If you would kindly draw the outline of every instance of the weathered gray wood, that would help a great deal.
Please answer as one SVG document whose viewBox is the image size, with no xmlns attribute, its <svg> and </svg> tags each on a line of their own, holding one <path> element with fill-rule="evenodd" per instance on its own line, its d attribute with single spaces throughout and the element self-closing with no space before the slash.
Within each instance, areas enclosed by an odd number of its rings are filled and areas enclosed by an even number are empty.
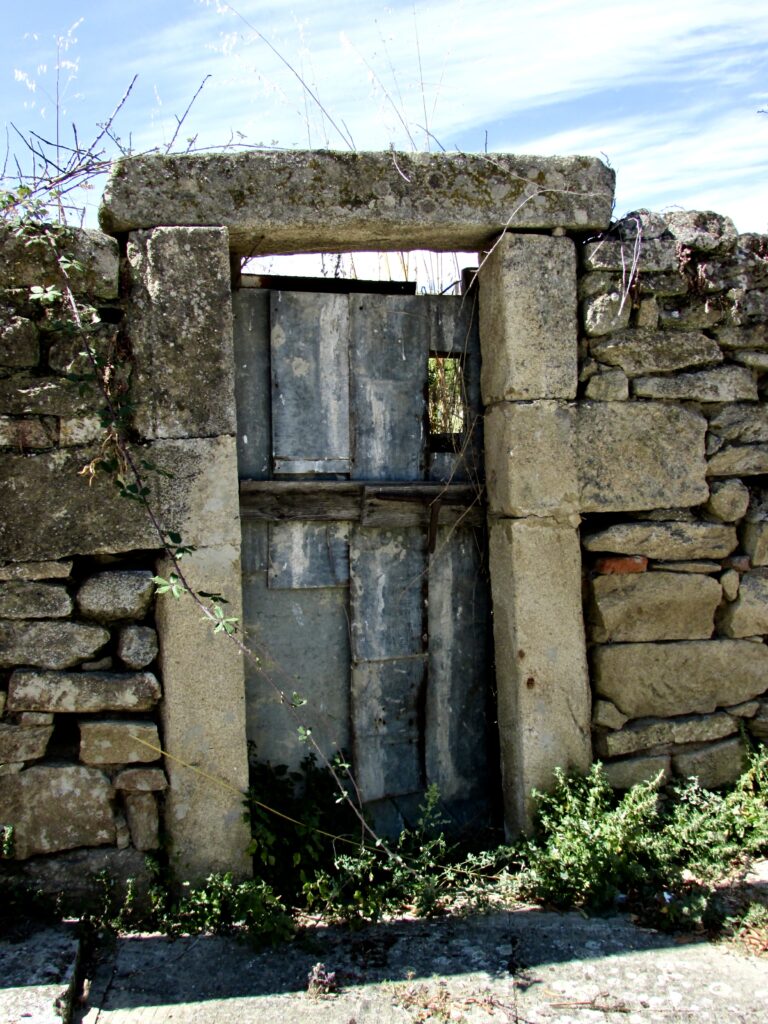
<svg viewBox="0 0 768 1024">
<path fill-rule="evenodd" d="M 348 632 L 348 594 L 346 588 L 333 588 L 298 590 L 269 590 L 267 583 L 267 524 L 252 521 L 243 525 L 249 539 L 243 550 L 243 618 L 246 641 L 259 659 L 257 663 L 246 660 L 246 716 L 248 741 L 253 741 L 258 759 L 297 768 L 309 750 L 299 741 L 298 726 L 309 728 L 322 749 L 329 757 L 339 749 L 350 749 L 349 719 L 350 655 Z M 308 702 L 295 710 L 279 701 L 278 691 L 283 691 L 290 703 L 294 691 Z"/>
<path fill-rule="evenodd" d="M 241 555 L 241 563 L 243 579 L 245 580 L 252 576 L 258 576 L 266 572 L 268 568 L 269 542 L 268 523 L 261 520 L 241 518 L 241 534 L 242 538 Z"/>
<path fill-rule="evenodd" d="M 349 471 L 350 446 L 349 425 L 349 368 L 347 348 L 348 322 L 348 296 L 307 293 L 271 292 L 272 441 L 275 473 L 344 473 Z"/>
<path fill-rule="evenodd" d="M 363 526 L 395 528 L 413 526 L 428 528 L 431 522 L 433 505 L 427 502 L 392 501 L 365 497 L 361 520 Z M 457 505 L 440 503 L 437 512 L 437 523 L 445 525 L 454 525 L 458 523 L 482 525 L 485 517 L 481 505 L 472 507 L 462 504 Z"/>
<path fill-rule="evenodd" d="M 422 780 L 419 727 L 419 713 L 427 659 L 421 656 L 387 661 L 356 663 L 352 669 L 351 703 L 354 765 L 357 783 L 364 801 L 413 792 L 421 788 Z"/>
<path fill-rule="evenodd" d="M 316 481 L 240 481 L 241 517 L 271 520 L 286 520 L 351 521 L 373 526 L 391 527 L 429 525 L 434 504 L 439 503 L 438 523 L 442 525 L 460 524 L 481 526 L 485 518 L 482 496 L 472 485 L 464 484 L 445 486 L 432 483 L 398 484 L 377 484 L 324 481 L 320 487 Z"/>
<path fill-rule="evenodd" d="M 415 527 L 394 530 L 362 527 L 355 527 L 350 533 L 350 601 L 352 654 L 355 661 L 399 658 L 420 654 L 424 651 L 424 630 L 425 538 L 423 530 Z"/>
<path fill-rule="evenodd" d="M 361 296 L 349 297 L 351 388 L 350 399 L 354 445 L 352 479 L 415 480 L 424 478 L 426 466 L 426 377 L 432 314 L 430 305 L 417 296 Z"/>
<path fill-rule="evenodd" d="M 441 527 L 438 531 L 436 548 L 429 560 L 429 669 L 426 699 L 425 743 L 427 784 L 436 783 L 444 800 L 478 798 L 487 793 L 488 778 L 486 708 L 490 683 L 486 651 L 489 607 L 488 585 L 483 573 L 483 535 L 474 529 Z"/>
<path fill-rule="evenodd" d="M 237 290 L 233 293 L 233 316 L 238 468 L 239 477 L 265 479 L 270 476 L 271 462 L 271 398 L 269 340 L 269 295 L 265 292 Z"/>
<path fill-rule="evenodd" d="M 303 589 L 344 586 L 349 582 L 349 526 L 343 523 L 294 522 L 269 523 L 269 559 L 268 584 L 271 589 Z"/>
</svg>

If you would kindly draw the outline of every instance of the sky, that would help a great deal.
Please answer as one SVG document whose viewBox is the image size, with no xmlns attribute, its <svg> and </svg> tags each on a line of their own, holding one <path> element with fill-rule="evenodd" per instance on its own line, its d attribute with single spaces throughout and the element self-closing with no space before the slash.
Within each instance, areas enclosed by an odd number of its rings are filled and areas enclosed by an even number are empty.
<svg viewBox="0 0 768 1024">
<path fill-rule="evenodd" d="M 71 142 L 73 122 L 81 142 L 90 142 L 117 106 L 134 76 L 139 76 L 112 126 L 122 145 L 140 151 L 172 145 L 221 148 L 228 144 L 370 150 L 404 149 L 599 156 L 617 172 L 616 214 L 642 208 L 712 209 L 732 217 L 740 231 L 768 231 L 768 114 L 757 113 L 768 106 L 768 5 L 751 0 L 543 0 L 421 0 L 383 4 L 359 0 L 236 0 L 231 5 L 215 0 L 38 0 L 5 9 L 0 44 L 0 119 L 5 126 L 5 173 L 28 152 L 13 128 L 55 139 Z M 88 223 L 94 224 L 101 184 L 88 195 Z"/>
</svg>

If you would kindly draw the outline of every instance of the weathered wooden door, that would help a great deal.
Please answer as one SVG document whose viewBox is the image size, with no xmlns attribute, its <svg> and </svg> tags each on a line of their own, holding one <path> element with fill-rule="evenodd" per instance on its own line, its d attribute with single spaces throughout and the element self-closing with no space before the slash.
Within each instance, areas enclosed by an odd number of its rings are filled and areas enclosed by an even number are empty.
<svg viewBox="0 0 768 1024">
<path fill-rule="evenodd" d="M 487 821 L 489 807 L 490 707 L 489 603 L 484 554 L 478 336 L 472 298 L 381 294 L 332 294 L 243 287 L 234 296 L 239 465 L 243 538 L 244 618 L 248 637 L 261 662 L 248 670 L 248 731 L 258 759 L 296 767 L 308 750 L 298 740 L 299 727 L 307 728 L 328 755 L 341 749 L 351 753 L 356 781 L 380 828 L 395 831 L 413 819 L 426 786 L 436 782 L 448 813 L 460 824 Z M 295 711 L 278 700 L 278 691 L 305 702 Z"/>
</svg>

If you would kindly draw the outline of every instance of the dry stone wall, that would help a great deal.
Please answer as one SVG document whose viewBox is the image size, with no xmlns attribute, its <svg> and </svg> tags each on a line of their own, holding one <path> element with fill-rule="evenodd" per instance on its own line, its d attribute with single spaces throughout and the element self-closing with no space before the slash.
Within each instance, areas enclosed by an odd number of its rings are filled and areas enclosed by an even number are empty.
<svg viewBox="0 0 768 1024">
<path fill-rule="evenodd" d="M 157 715 L 162 691 L 154 670 L 159 646 L 154 626 L 152 570 L 133 568 L 86 566 L 82 558 L 66 562 L 10 565 L 0 571 L 0 668 L 8 674 L 0 732 L 0 822 L 13 824 L 13 855 L 18 861 L 82 847 L 112 846 L 119 850 L 155 850 L 159 844 L 159 811 L 156 797 L 167 785 L 161 762 L 161 739 Z"/>
<path fill-rule="evenodd" d="M 614 463 L 614 484 L 588 492 L 581 532 L 587 596 L 585 611 L 593 691 L 593 745 L 615 786 L 623 788 L 663 771 L 667 776 L 697 775 L 704 785 L 715 786 L 734 780 L 744 765 L 745 739 L 764 740 L 768 735 L 768 384 L 768 237 L 738 234 L 729 219 L 711 213 L 675 212 L 664 217 L 642 210 L 613 225 L 608 233 L 583 245 L 579 286 L 581 306 L 580 409 L 595 422 L 620 422 L 615 409 L 625 407 L 627 420 L 642 406 L 657 422 L 659 442 L 653 455 L 664 466 L 674 456 L 663 435 L 689 431 L 686 460 L 659 488 L 659 474 L 647 473 L 653 487 L 631 486 L 643 472 L 628 436 L 607 437 L 600 429 L 589 434 L 593 460 Z"/>
<path fill-rule="evenodd" d="M 98 359 L 110 364 L 113 382 L 131 393 L 130 430 L 136 463 L 148 470 L 145 482 L 158 524 L 199 548 L 189 577 L 203 590 L 227 593 L 235 610 L 239 602 L 239 548 L 233 418 L 229 268 L 225 232 L 192 229 L 138 233 L 126 241 L 121 256 L 116 239 L 93 231 L 57 230 L 39 241 L 0 226 L 0 826 L 11 826 L 14 869 L 44 888 L 76 894 L 88 889 L 87 879 L 104 869 L 118 879 L 147 879 L 144 853 L 169 845 L 181 873 L 195 878 L 217 868 L 247 875 L 246 838 L 237 791 L 247 785 L 242 666 L 202 628 L 199 609 L 174 602 L 155 619 L 154 574 L 171 570 L 158 562 L 162 551 L 157 531 L 141 504 L 121 496 L 108 473 L 90 478 L 86 468 L 102 455 L 104 396 L 97 387 L 80 338 L 69 321 L 57 253 L 76 261 L 68 273 L 76 301 L 101 318 L 87 338 Z M 227 720 L 236 730 L 202 784 L 195 774 L 227 702 Z M 222 678 L 208 702 L 184 692 L 197 679 L 214 680 Z M 190 809 L 190 791 L 203 811 L 202 823 Z M 223 793 L 216 776 L 236 794 Z"/>
</svg>

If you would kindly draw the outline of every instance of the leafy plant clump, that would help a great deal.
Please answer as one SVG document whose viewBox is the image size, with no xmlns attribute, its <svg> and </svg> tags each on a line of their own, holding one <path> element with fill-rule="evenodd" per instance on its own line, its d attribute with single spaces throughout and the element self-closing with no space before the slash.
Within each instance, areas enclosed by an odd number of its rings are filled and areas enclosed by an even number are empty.
<svg viewBox="0 0 768 1024">
<path fill-rule="evenodd" d="M 662 788 L 661 777 L 636 785 L 619 798 L 614 794 L 600 765 L 594 765 L 586 777 L 568 776 L 559 771 L 552 794 L 539 794 L 536 833 L 514 850 L 522 865 L 514 885 L 520 896 L 544 901 L 560 908 L 577 907 L 599 912 L 616 906 L 627 906 L 655 924 L 676 927 L 720 926 L 727 912 L 715 883 L 732 873 L 744 859 L 768 851 L 768 750 L 761 748 L 750 756 L 748 768 L 734 787 L 722 793 L 702 789 L 694 778 Z"/>
<path fill-rule="evenodd" d="M 154 877 L 146 892 L 140 892 L 132 880 L 128 881 L 126 890 L 121 892 L 106 871 L 95 878 L 97 894 L 88 910 L 82 915 L 81 924 L 86 936 L 101 933 L 156 931 L 172 936 L 204 934 L 233 935 L 244 938 L 259 947 L 279 944 L 293 937 L 294 923 L 285 906 L 267 883 L 260 879 L 236 880 L 231 872 L 213 873 L 197 884 L 186 882 L 180 885 L 151 857 L 146 861 Z"/>
</svg>

